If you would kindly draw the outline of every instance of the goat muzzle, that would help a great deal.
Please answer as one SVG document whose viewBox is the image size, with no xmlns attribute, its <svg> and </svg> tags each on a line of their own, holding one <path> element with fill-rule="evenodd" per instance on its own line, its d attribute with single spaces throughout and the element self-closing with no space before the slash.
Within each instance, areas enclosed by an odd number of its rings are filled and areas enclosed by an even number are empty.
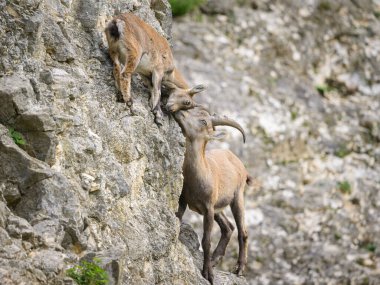
<svg viewBox="0 0 380 285">
<path fill-rule="evenodd" d="M 244 130 L 240 124 L 233 120 L 229 118 L 224 116 L 222 117 L 214 115 L 213 117 L 212 115 L 212 121 L 213 127 L 220 126 L 228 126 L 233 127 L 239 130 L 241 133 L 243 137 L 243 141 L 245 144 L 246 138 L 245 132 Z"/>
</svg>

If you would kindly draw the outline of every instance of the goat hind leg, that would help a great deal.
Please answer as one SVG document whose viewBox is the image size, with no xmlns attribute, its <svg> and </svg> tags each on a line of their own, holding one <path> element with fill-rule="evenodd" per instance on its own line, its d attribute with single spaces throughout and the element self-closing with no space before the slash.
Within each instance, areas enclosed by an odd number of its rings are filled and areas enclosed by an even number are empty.
<svg viewBox="0 0 380 285">
<path fill-rule="evenodd" d="M 231 205 L 231 209 L 235 220 L 238 232 L 239 254 L 238 261 L 234 272 L 238 275 L 242 275 L 246 265 L 247 261 L 247 253 L 248 245 L 247 241 L 248 237 L 247 232 L 245 225 L 245 219 L 244 204 L 243 191 L 240 191 Z"/>
<path fill-rule="evenodd" d="M 230 240 L 234 227 L 230 221 L 227 218 L 223 212 L 217 214 L 215 214 L 214 217 L 215 220 L 218 224 L 221 230 L 221 237 L 217 246 L 213 253 L 212 258 L 212 266 L 215 266 L 225 254 L 225 251 L 228 244 Z"/>
</svg>

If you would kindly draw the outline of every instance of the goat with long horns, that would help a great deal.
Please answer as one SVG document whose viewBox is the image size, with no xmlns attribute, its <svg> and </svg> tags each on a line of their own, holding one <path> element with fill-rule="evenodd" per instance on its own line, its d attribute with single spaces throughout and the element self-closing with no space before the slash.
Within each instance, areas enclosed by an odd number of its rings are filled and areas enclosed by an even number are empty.
<svg viewBox="0 0 380 285">
<path fill-rule="evenodd" d="M 245 133 L 242 127 L 236 122 L 226 117 L 212 116 L 203 108 L 195 108 L 190 110 L 175 112 L 175 117 L 181 128 L 186 138 L 186 149 L 183 170 L 184 181 L 179 203 L 179 208 L 176 215 L 181 220 L 187 206 L 192 210 L 204 216 L 204 231 L 202 241 L 202 246 L 204 253 L 204 261 L 202 275 L 213 284 L 213 275 L 212 268 L 224 255 L 234 228 L 223 212 L 224 208 L 230 205 L 238 231 L 239 255 L 235 273 L 241 276 L 247 263 L 247 232 L 244 221 L 244 189 L 246 184 L 250 184 L 251 180 L 242 162 L 231 151 L 222 149 L 205 150 L 208 141 L 214 139 L 222 139 L 225 133 L 214 133 L 215 126 L 230 126 L 239 130 L 242 134 L 245 142 Z M 210 250 L 210 237 L 214 219 L 218 224 L 221 230 L 221 239 L 211 257 Z"/>
</svg>

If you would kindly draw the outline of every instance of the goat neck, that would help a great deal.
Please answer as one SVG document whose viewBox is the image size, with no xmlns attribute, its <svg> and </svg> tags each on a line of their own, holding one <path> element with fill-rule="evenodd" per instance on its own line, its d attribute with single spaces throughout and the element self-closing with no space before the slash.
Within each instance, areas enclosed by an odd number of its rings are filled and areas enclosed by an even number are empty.
<svg viewBox="0 0 380 285">
<path fill-rule="evenodd" d="M 184 165 L 184 169 L 188 170 L 194 173 L 199 172 L 205 173 L 204 171 L 208 169 L 208 164 L 205 155 L 205 151 L 207 142 L 204 140 L 198 139 L 191 141 L 189 140 L 191 139 L 186 138 L 186 147 Z"/>
</svg>

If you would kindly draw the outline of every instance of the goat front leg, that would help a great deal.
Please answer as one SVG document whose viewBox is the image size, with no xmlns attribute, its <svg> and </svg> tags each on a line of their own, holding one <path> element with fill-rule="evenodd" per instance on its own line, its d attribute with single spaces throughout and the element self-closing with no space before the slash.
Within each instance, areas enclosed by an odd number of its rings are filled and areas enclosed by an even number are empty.
<svg viewBox="0 0 380 285">
<path fill-rule="evenodd" d="M 118 54 L 114 52 L 110 52 L 110 55 L 113 62 L 114 63 L 113 72 L 115 83 L 116 86 L 119 91 L 121 91 L 120 84 L 120 79 L 122 71 L 121 66 L 119 59 Z"/>
<path fill-rule="evenodd" d="M 125 66 L 123 68 L 120 72 L 119 78 L 119 82 L 120 90 L 122 94 L 124 102 L 130 107 L 133 105 L 133 101 L 131 95 L 131 82 L 132 74 L 136 69 L 138 65 L 140 60 L 141 54 L 138 50 L 130 49 L 125 56 L 126 58 Z"/>
<path fill-rule="evenodd" d="M 218 224 L 221 230 L 221 237 L 219 242 L 216 248 L 213 253 L 212 258 L 212 266 L 215 266 L 225 254 L 225 251 L 227 246 L 229 242 L 234 229 L 234 227 L 232 224 L 227 218 L 223 212 L 217 214 L 215 214 L 214 218 L 215 220 Z"/>
<path fill-rule="evenodd" d="M 214 215 L 214 208 L 209 208 L 211 209 L 207 209 L 204 215 L 203 225 L 204 227 L 204 231 L 202 241 L 202 246 L 204 253 L 204 261 L 202 273 L 203 277 L 208 280 L 212 285 L 213 283 L 213 278 L 214 278 L 212 269 L 211 260 L 211 256 L 210 252 L 211 246 L 211 233 L 213 225 Z"/>
<path fill-rule="evenodd" d="M 152 73 L 152 88 L 151 92 L 150 105 L 151 109 L 155 116 L 155 121 L 158 125 L 162 125 L 162 120 L 163 116 L 160 104 L 161 92 L 161 86 L 162 80 L 164 73 L 163 71 L 158 69 L 154 69 Z"/>
<path fill-rule="evenodd" d="M 124 102 L 126 103 L 128 107 L 131 107 L 133 104 L 133 98 L 132 100 L 130 89 L 131 91 L 131 81 L 132 73 L 122 73 L 120 76 L 119 84 L 120 86 L 120 90 L 122 94 Z"/>
<path fill-rule="evenodd" d="M 187 206 L 187 204 L 184 197 L 183 192 L 182 192 L 179 199 L 179 203 L 178 212 L 177 210 L 176 215 L 180 222 L 182 221 L 182 218 L 186 210 Z"/>
<path fill-rule="evenodd" d="M 242 275 L 246 265 L 247 261 L 247 253 L 248 245 L 247 241 L 248 237 L 247 232 L 245 225 L 244 201 L 243 194 L 243 189 L 240 189 L 239 193 L 236 197 L 231 205 L 231 209 L 235 220 L 238 232 L 239 254 L 238 261 L 234 272 L 238 275 Z"/>
</svg>

